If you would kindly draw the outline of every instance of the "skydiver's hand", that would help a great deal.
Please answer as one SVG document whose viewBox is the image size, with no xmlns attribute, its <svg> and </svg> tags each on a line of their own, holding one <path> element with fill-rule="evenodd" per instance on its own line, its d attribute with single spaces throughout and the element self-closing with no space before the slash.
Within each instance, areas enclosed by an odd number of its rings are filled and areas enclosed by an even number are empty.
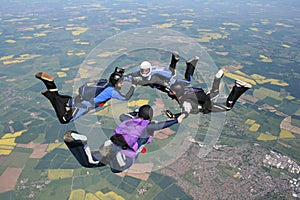
<svg viewBox="0 0 300 200">
<path fill-rule="evenodd" d="M 180 123 L 181 123 L 186 116 L 186 113 L 182 113 L 177 119 L 179 124 Z"/>
<path fill-rule="evenodd" d="M 141 80 L 142 81 L 141 77 L 132 77 L 132 83 L 133 85 L 137 85 L 140 84 Z"/>
<path fill-rule="evenodd" d="M 132 85 L 136 85 L 135 86 L 138 84 L 138 80 L 136 78 L 132 78 L 132 83 L 131 81 Z"/>
</svg>

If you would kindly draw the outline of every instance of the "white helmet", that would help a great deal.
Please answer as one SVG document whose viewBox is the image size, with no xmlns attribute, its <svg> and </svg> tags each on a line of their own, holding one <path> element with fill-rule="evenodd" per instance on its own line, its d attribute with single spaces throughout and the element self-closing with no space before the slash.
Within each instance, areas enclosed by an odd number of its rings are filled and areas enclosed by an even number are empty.
<svg viewBox="0 0 300 200">
<path fill-rule="evenodd" d="M 143 61 L 140 65 L 140 72 L 141 76 L 145 77 L 149 76 L 152 70 L 152 66 L 150 62 L 146 61 Z M 147 71 L 146 72 L 146 73 L 143 72 Z M 149 68 L 149 72 L 148 70 Z"/>
</svg>

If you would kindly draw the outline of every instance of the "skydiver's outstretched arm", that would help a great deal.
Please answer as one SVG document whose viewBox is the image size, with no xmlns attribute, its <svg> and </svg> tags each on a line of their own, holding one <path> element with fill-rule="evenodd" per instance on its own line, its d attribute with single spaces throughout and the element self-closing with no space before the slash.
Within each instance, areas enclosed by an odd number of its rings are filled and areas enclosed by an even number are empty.
<svg viewBox="0 0 300 200">
<path fill-rule="evenodd" d="M 122 122 L 129 119 L 136 117 L 138 114 L 138 109 L 134 111 L 126 114 L 121 114 L 119 117 L 120 121 Z"/>
<path fill-rule="evenodd" d="M 134 91 L 136 87 L 136 85 L 132 85 L 129 90 L 126 94 L 122 94 L 119 90 L 114 90 L 112 94 L 112 98 L 119 99 L 117 100 L 122 100 L 126 101 L 130 99 L 134 93 Z"/>
<path fill-rule="evenodd" d="M 160 122 L 152 122 L 148 125 L 146 129 L 150 131 L 148 132 L 150 132 L 163 129 L 178 123 L 177 119 L 171 119 L 173 120 L 169 120 Z"/>
<path fill-rule="evenodd" d="M 170 110 L 166 110 L 161 113 L 164 113 L 168 118 L 172 119 L 175 118 L 179 118 L 182 114 L 184 119 L 185 118 L 188 117 L 189 113 L 185 111 L 181 111 L 183 112 L 173 114 Z"/>
<path fill-rule="evenodd" d="M 134 72 L 127 74 L 126 73 L 123 77 L 124 79 L 123 80 L 128 82 L 132 82 L 133 80 L 134 79 L 140 77 L 141 77 L 140 72 L 140 70 L 135 70 Z"/>
<path fill-rule="evenodd" d="M 174 119 L 160 122 L 151 122 L 146 128 L 147 132 L 149 133 L 159 130 L 166 128 L 178 123 L 181 123 L 184 118 L 185 118 L 186 114 L 187 113 L 181 113 L 181 114 L 175 117 Z"/>
</svg>

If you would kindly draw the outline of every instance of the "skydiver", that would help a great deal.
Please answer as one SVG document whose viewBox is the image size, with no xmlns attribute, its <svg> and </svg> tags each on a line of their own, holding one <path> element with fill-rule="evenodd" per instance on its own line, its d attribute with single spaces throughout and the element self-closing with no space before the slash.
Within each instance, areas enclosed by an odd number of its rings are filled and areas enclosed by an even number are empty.
<svg viewBox="0 0 300 200">
<path fill-rule="evenodd" d="M 95 108 L 103 106 L 106 102 L 113 98 L 124 101 L 129 100 L 133 94 L 136 86 L 133 83 L 129 90 L 125 95 L 120 92 L 120 90 L 123 84 L 123 79 L 124 69 L 116 67 L 114 72 L 110 75 L 109 80 L 103 79 L 93 82 L 89 82 L 85 84 L 79 88 L 79 95 L 73 97 L 66 95 L 62 95 L 58 93 L 58 89 L 54 82 L 54 77 L 43 72 L 39 72 L 35 74 L 35 77 L 41 80 L 45 85 L 47 89 L 41 92 L 51 103 L 61 124 L 65 124 L 75 120 Z M 90 87 L 89 84 L 95 85 Z"/>
<path fill-rule="evenodd" d="M 176 100 L 179 104 L 182 109 L 182 112 L 189 114 L 197 114 L 201 112 L 205 114 L 212 112 L 222 112 L 231 110 L 238 99 L 242 94 L 252 87 L 249 83 L 246 83 L 242 81 L 238 80 L 235 81 L 235 84 L 227 98 L 226 102 L 220 103 L 216 102 L 217 98 L 219 95 L 219 87 L 221 79 L 224 74 L 223 70 L 221 68 L 215 76 L 213 84 L 211 90 L 205 93 L 202 88 L 191 87 L 187 87 L 183 84 L 179 82 L 176 82 L 170 87 L 171 89 L 170 95 L 176 96 Z M 175 114 L 171 114 L 173 113 L 167 109 L 166 114 L 171 118 L 182 113 Z"/>
<path fill-rule="evenodd" d="M 137 85 L 146 86 L 148 86 L 161 90 L 162 92 L 169 93 L 169 89 L 170 85 L 176 81 L 176 77 L 175 79 L 176 73 L 176 65 L 179 60 L 179 56 L 177 52 L 176 51 L 172 53 L 171 61 L 169 67 L 169 68 L 158 66 L 152 66 L 150 62 L 148 61 L 143 61 L 140 65 L 139 67 L 140 69 L 130 74 L 126 75 L 125 76 L 125 81 L 129 81 L 132 80 L 136 81 Z M 182 82 L 187 85 L 191 83 L 192 81 L 192 77 L 194 73 L 196 65 L 199 59 L 199 57 L 195 56 L 194 57 L 186 61 L 186 64 L 185 79 L 183 79 L 177 80 Z"/>
<path fill-rule="evenodd" d="M 153 110 L 151 106 L 147 105 L 144 105 L 132 112 L 120 115 L 120 119 L 121 123 L 117 126 L 109 140 L 105 141 L 98 150 L 92 151 L 88 145 L 86 136 L 71 130 L 66 132 L 63 137 L 65 143 L 79 163 L 84 167 L 91 168 L 109 165 L 113 173 L 119 173 L 129 168 L 133 164 L 144 145 L 151 142 L 155 131 L 160 130 L 181 122 L 185 116 L 185 114 L 179 115 L 173 119 L 160 122 L 151 121 L 153 116 Z"/>
</svg>

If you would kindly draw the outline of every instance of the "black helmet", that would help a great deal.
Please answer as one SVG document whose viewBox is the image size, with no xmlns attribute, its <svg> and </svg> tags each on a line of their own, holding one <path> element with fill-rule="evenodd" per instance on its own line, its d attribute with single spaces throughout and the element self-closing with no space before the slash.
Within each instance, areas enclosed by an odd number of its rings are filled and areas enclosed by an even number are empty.
<svg viewBox="0 0 300 200">
<path fill-rule="evenodd" d="M 139 118 L 143 118 L 145 120 L 151 120 L 153 116 L 153 110 L 151 106 L 149 105 L 144 105 L 139 108 L 138 116 Z"/>
<path fill-rule="evenodd" d="M 116 67 L 114 72 L 110 75 L 109 82 L 115 87 L 118 82 L 122 80 L 123 80 L 123 75 L 125 70 L 121 68 Z"/>
<path fill-rule="evenodd" d="M 170 89 L 177 94 L 174 94 L 178 97 L 183 96 L 184 94 L 184 92 L 185 84 L 181 82 L 175 82 L 174 84 L 170 86 Z"/>
</svg>

